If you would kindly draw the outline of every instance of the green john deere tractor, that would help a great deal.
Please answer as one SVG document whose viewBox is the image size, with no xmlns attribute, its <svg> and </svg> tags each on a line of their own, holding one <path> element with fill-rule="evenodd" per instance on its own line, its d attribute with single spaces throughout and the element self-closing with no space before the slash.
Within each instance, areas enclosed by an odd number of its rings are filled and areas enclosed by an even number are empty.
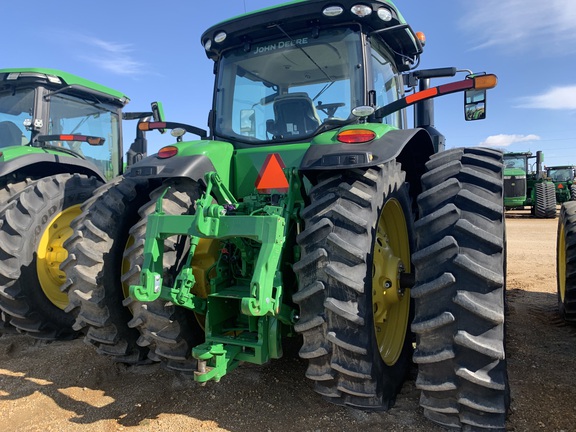
<svg viewBox="0 0 576 432">
<path fill-rule="evenodd" d="M 576 170 L 576 166 L 570 165 L 564 165 L 562 166 L 554 166 L 546 167 L 546 177 L 554 183 L 556 192 L 556 201 L 558 205 L 568 201 L 576 201 L 576 183 L 575 178 Z"/>
<path fill-rule="evenodd" d="M 215 62 L 215 87 L 208 132 L 194 126 L 170 122 L 141 122 L 141 130 L 171 130 L 176 142 L 132 166 L 117 183 L 84 208 L 72 235 L 65 244 L 71 253 L 61 266 L 68 279 L 65 287 L 76 322 L 99 351 L 123 362 L 160 361 L 168 368 L 192 374 L 197 382 L 218 381 L 243 362 L 262 364 L 282 356 L 285 337 L 301 337 L 300 356 L 308 362 L 307 376 L 318 393 L 331 402 L 368 410 L 385 410 L 392 405 L 413 360 L 418 366 L 417 387 L 423 391 L 420 402 L 428 419 L 448 427 L 481 430 L 504 430 L 509 394 L 504 347 L 505 244 L 502 152 L 478 147 L 444 150 L 444 138 L 434 127 L 433 97 L 466 91 L 466 118 L 474 118 L 473 110 L 485 108 L 486 89 L 496 86 L 496 76 L 448 68 L 416 70 L 424 45 L 391 1 L 309 0 L 289 2 L 227 20 L 206 30 L 200 39 L 208 57 Z M 434 87 L 430 79 L 453 76 L 464 71 L 466 78 Z M 414 105 L 414 127 L 409 127 L 407 108 Z"/>
<path fill-rule="evenodd" d="M 75 319 L 65 312 L 69 297 L 59 289 L 65 278 L 58 266 L 68 255 L 63 247 L 64 240 L 71 234 L 70 223 L 80 212 L 80 205 L 91 196 L 95 188 L 123 173 L 122 134 L 122 112 L 129 99 L 122 93 L 68 73 L 51 69 L 24 68 L 20 69 L 0 69 L 0 251 L 2 258 L 0 273 L 0 309 L 2 313 L 2 328 L 9 323 L 21 331 L 36 337 L 50 339 L 72 337 L 75 333 L 71 327 Z M 142 158 L 146 151 L 144 134 L 140 131 L 129 153 L 127 163 L 132 163 Z M 126 119 L 146 118 L 150 113 L 123 113 Z"/>
<path fill-rule="evenodd" d="M 539 218 L 555 218 L 557 214 L 556 203 L 556 191 L 554 183 L 548 180 L 545 173 L 542 168 L 544 157 L 542 151 L 537 151 L 534 157 L 531 152 L 512 152 L 504 154 L 504 205 L 506 210 L 523 209 L 528 206 L 531 210 L 531 214 Z"/>
</svg>

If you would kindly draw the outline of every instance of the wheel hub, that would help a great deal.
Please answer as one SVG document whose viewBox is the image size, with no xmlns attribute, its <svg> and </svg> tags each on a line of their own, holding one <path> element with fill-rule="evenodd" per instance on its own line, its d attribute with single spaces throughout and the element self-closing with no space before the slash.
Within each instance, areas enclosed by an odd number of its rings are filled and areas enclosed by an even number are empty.
<svg viewBox="0 0 576 432">
<path fill-rule="evenodd" d="M 70 227 L 72 220 L 82 213 L 80 205 L 75 205 L 64 210 L 52 219 L 42 234 L 37 250 L 37 273 L 41 288 L 49 301 L 60 309 L 64 310 L 68 304 L 68 296 L 64 293 L 60 291 L 60 286 L 66 281 L 66 274 L 60 270 L 60 265 L 69 255 L 62 244 L 72 235 L 73 231 Z"/>
</svg>

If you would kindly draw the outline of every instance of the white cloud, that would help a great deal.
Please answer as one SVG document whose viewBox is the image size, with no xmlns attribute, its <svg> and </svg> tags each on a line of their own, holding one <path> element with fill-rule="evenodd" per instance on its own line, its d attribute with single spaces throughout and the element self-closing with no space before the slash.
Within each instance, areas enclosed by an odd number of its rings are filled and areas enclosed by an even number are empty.
<svg viewBox="0 0 576 432">
<path fill-rule="evenodd" d="M 472 40 L 476 40 L 476 48 L 489 48 L 500 46 L 509 50 L 513 49 L 530 48 L 532 52 L 538 49 L 542 52 L 559 52 L 576 51 L 576 2 L 572 0 L 548 0 L 545 4 L 540 0 L 485 0 L 481 2 L 467 2 L 465 14 L 460 24 L 462 28 L 468 31 Z"/>
<path fill-rule="evenodd" d="M 540 136 L 533 134 L 524 135 L 512 134 L 500 134 L 487 137 L 486 140 L 479 144 L 479 146 L 498 147 L 506 147 L 512 144 L 520 142 L 535 141 L 540 140 Z"/>
<path fill-rule="evenodd" d="M 101 68 L 113 73 L 120 75 L 137 75 L 145 73 L 148 69 L 145 64 L 134 59 L 131 53 L 133 51 L 131 45 L 127 44 L 121 44 L 96 38 L 84 37 L 79 39 L 90 47 L 90 55 L 83 54 L 81 58 Z"/>
<path fill-rule="evenodd" d="M 542 94 L 533 96 L 524 97 L 519 99 L 520 103 L 515 107 L 522 108 L 532 108 L 558 110 L 576 110 L 576 85 L 572 86 L 558 87 L 554 87 Z"/>
</svg>

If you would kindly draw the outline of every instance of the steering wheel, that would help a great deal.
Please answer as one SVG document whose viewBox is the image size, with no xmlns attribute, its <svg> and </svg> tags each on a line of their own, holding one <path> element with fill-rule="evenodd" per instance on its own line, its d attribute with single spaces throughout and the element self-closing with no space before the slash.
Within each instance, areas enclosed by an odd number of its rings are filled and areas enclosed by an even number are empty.
<svg viewBox="0 0 576 432">
<path fill-rule="evenodd" d="M 325 113 L 328 117 L 333 117 L 334 114 L 336 110 L 340 107 L 346 106 L 345 105 L 345 103 L 331 103 L 323 104 L 322 102 L 318 102 L 316 109 L 320 110 Z"/>
</svg>

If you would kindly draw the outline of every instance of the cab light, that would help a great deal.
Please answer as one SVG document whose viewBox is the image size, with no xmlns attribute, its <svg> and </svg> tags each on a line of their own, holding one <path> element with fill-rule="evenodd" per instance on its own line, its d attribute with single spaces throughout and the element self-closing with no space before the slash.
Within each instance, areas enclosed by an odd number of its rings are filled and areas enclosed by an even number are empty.
<svg viewBox="0 0 576 432">
<path fill-rule="evenodd" d="M 327 16 L 328 17 L 332 17 L 337 16 L 343 13 L 343 8 L 339 6 L 330 6 L 328 7 L 327 7 L 322 11 L 323 15 Z"/>
<path fill-rule="evenodd" d="M 206 51 L 209 51 L 211 49 L 212 43 L 211 39 L 209 39 L 204 43 L 204 47 Z"/>
<path fill-rule="evenodd" d="M 353 144 L 358 143 L 365 143 L 373 140 L 376 136 L 375 132 L 370 130 L 362 129 L 350 129 L 345 131 L 340 132 L 337 136 L 337 140 L 343 143 Z"/>
<path fill-rule="evenodd" d="M 383 21 L 388 22 L 392 19 L 392 14 L 390 10 L 386 8 L 379 8 L 377 12 L 378 17 Z"/>
<path fill-rule="evenodd" d="M 170 158 L 177 155 L 178 153 L 178 148 L 174 146 L 168 146 L 161 148 L 158 152 L 157 157 L 160 159 L 165 159 Z"/>
<path fill-rule="evenodd" d="M 219 33 L 215 35 L 214 40 L 217 43 L 221 43 L 226 39 L 227 35 L 225 32 L 219 32 Z"/>
<path fill-rule="evenodd" d="M 358 4 L 360 5 L 355 5 L 351 7 L 351 12 L 357 16 L 362 18 L 367 16 L 371 14 L 372 12 L 372 8 L 366 5 Z"/>
</svg>

